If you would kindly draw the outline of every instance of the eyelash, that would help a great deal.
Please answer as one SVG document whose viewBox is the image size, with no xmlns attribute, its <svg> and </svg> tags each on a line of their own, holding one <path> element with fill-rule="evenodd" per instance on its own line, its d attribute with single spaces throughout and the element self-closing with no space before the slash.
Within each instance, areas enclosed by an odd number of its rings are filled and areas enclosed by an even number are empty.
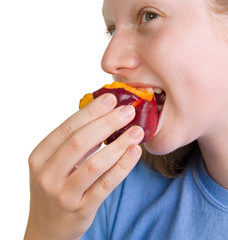
<svg viewBox="0 0 228 240">
<path fill-rule="evenodd" d="M 115 28 L 116 27 L 112 26 L 107 29 L 105 29 L 105 34 L 108 38 L 112 37 L 113 34 L 115 30 Z"/>
<path fill-rule="evenodd" d="M 152 11 L 143 11 L 140 13 L 141 19 L 141 23 L 143 23 L 142 20 L 145 15 L 146 17 L 146 13 L 147 14 L 154 17 L 153 19 L 146 21 L 147 22 L 148 22 L 160 17 L 158 14 Z"/>
<path fill-rule="evenodd" d="M 142 10 L 142 12 L 141 10 L 137 16 L 139 19 L 140 17 L 140 23 L 144 24 L 155 19 L 160 17 L 160 15 L 152 11 L 150 11 Z M 115 26 L 113 26 L 109 27 L 109 28 L 105 30 L 105 34 L 108 38 L 112 37 L 112 36 L 115 31 Z M 143 22 L 142 20 L 145 15 L 146 17 L 146 14 L 149 14 L 151 16 L 153 15 L 154 18 L 150 20 Z"/>
</svg>

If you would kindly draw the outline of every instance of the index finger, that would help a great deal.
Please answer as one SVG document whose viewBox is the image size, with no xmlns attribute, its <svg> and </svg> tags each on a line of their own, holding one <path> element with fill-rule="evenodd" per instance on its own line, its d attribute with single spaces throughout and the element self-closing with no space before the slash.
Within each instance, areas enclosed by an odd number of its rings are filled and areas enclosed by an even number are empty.
<svg viewBox="0 0 228 240">
<path fill-rule="evenodd" d="M 113 94 L 107 93 L 97 98 L 80 110 L 74 114 L 65 121 L 58 127 L 53 131 L 44 139 L 42 140 L 34 150 L 32 154 L 36 156 L 36 161 L 40 162 L 44 162 L 48 160 L 57 150 L 71 135 L 82 127 L 86 125 L 90 122 L 101 117 L 102 116 L 107 114 L 113 110 L 117 102 L 116 98 Z"/>
</svg>

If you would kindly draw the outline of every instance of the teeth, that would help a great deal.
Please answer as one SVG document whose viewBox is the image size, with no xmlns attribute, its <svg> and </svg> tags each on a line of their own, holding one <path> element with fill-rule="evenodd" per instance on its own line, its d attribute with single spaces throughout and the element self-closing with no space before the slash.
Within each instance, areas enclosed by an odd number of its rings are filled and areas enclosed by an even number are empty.
<svg viewBox="0 0 228 240">
<path fill-rule="evenodd" d="M 154 93 L 154 90 L 151 88 L 146 88 L 147 91 L 150 92 Z"/>
<path fill-rule="evenodd" d="M 159 94 L 162 93 L 163 90 L 159 88 L 153 88 L 155 89 L 151 88 L 147 88 L 139 87 L 137 89 L 145 90 L 149 92 L 154 93 L 154 92 Z"/>
<path fill-rule="evenodd" d="M 163 90 L 159 88 L 155 88 L 154 91 L 156 93 L 160 94 L 162 91 Z"/>
</svg>

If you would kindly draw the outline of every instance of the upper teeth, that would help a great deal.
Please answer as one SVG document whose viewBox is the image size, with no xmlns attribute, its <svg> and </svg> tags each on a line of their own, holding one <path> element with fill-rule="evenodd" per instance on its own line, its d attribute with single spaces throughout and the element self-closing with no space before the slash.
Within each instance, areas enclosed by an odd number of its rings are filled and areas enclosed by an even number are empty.
<svg viewBox="0 0 228 240">
<path fill-rule="evenodd" d="M 156 93 L 160 94 L 162 91 L 163 90 L 159 88 L 155 88 L 154 91 Z"/>
<path fill-rule="evenodd" d="M 160 94 L 162 91 L 162 89 L 158 88 L 153 88 L 155 89 L 151 88 L 146 88 L 140 87 L 137 89 L 145 90 L 149 92 L 154 93 L 154 92 Z"/>
<path fill-rule="evenodd" d="M 153 89 L 152 88 L 148 88 L 138 87 L 137 89 L 146 91 L 154 93 Z"/>
<path fill-rule="evenodd" d="M 153 89 L 151 88 L 146 88 L 147 91 L 150 92 L 154 93 Z"/>
</svg>

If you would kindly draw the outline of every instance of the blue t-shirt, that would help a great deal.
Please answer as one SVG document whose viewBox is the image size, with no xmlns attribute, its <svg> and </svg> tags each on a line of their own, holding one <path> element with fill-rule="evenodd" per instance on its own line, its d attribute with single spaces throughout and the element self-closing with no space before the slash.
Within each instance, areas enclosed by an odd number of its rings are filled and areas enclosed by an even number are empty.
<svg viewBox="0 0 228 240">
<path fill-rule="evenodd" d="M 82 240 L 89 240 L 93 239 L 98 240 L 165 240 L 228 240 L 228 191 L 219 185 L 210 177 L 205 168 L 203 159 L 199 153 L 197 153 L 188 168 L 182 175 L 175 179 L 166 178 L 154 171 L 147 168 L 144 164 L 139 162 L 128 176 L 109 196 L 102 204 L 99 209 L 92 225 L 82 238 Z"/>
</svg>

